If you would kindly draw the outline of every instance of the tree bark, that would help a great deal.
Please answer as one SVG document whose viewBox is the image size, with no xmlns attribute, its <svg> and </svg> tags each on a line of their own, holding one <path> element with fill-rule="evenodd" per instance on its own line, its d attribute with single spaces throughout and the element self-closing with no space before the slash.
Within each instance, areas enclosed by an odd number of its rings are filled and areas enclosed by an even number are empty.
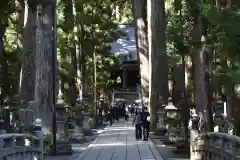
<svg viewBox="0 0 240 160">
<path fill-rule="evenodd" d="M 133 12 L 134 17 L 136 26 L 136 34 L 137 48 L 137 52 L 139 64 L 140 75 L 141 83 L 141 87 L 142 99 L 144 102 L 148 102 L 149 94 L 149 59 L 148 48 L 147 33 L 146 6 L 146 1 L 144 0 L 132 0 Z"/>
<path fill-rule="evenodd" d="M 25 4 L 24 22 L 23 29 L 23 53 L 22 60 L 23 58 L 22 64 L 20 78 L 20 98 L 23 104 L 27 104 L 28 101 L 33 101 L 34 99 L 35 79 L 35 61 L 36 43 L 35 45 L 36 39 L 36 29 L 35 27 L 36 11 L 34 11 L 30 8 L 28 7 L 26 3 Z M 23 105 L 26 106 L 28 105 Z"/>
<path fill-rule="evenodd" d="M 203 113 L 205 109 L 206 111 L 207 109 L 207 104 L 208 104 L 206 88 L 205 83 L 205 58 L 204 60 L 205 45 L 203 45 L 201 41 L 203 34 L 203 25 L 202 18 L 200 14 L 201 13 L 197 13 L 195 17 L 195 22 L 193 27 L 192 36 L 192 43 L 193 41 L 192 51 L 194 67 L 194 78 L 195 84 L 194 89 L 195 87 L 196 103 L 196 108 L 197 112 L 199 112 Z"/>
<path fill-rule="evenodd" d="M 48 5 L 43 8 L 39 4 L 37 11 L 36 37 L 36 73 L 35 92 L 34 97 L 35 95 L 35 101 L 37 104 L 38 117 L 42 118 L 43 124 L 43 130 L 45 134 L 51 134 L 52 122 L 53 100 L 53 83 L 57 83 L 58 82 L 53 82 L 52 73 L 53 75 L 52 68 L 52 58 L 58 59 L 52 55 L 57 56 L 52 53 L 52 45 L 53 40 L 55 40 L 53 37 L 52 26 L 53 22 L 52 9 L 53 5 Z"/>
<path fill-rule="evenodd" d="M 214 131 L 213 116 L 213 108 L 212 104 L 213 100 L 213 92 L 212 75 L 212 63 L 213 59 L 212 54 L 214 53 L 207 53 L 206 56 L 206 70 L 207 70 L 205 78 L 206 78 L 205 81 L 206 79 L 207 97 L 208 101 L 207 108 L 207 117 L 208 121 L 207 126 L 209 132 L 213 132 Z M 213 52 L 213 49 L 209 49 L 212 50 Z"/>
<path fill-rule="evenodd" d="M 76 26 L 76 17 L 75 6 L 75 2 L 73 1 L 65 1 L 65 13 L 64 13 L 66 18 L 65 19 L 65 23 L 67 24 L 66 29 L 67 27 L 67 32 L 69 36 L 68 38 L 68 42 L 73 42 L 74 45 L 69 45 L 71 61 L 70 63 L 71 63 L 73 70 L 72 74 L 70 75 L 71 77 L 71 79 L 69 83 L 70 85 L 70 92 L 69 101 L 71 106 L 72 106 L 76 105 L 77 93 L 76 79 L 77 77 L 77 54 L 77 42 L 75 39 L 76 34 L 76 30 L 74 29 Z M 72 18 L 67 18 L 67 17 L 71 17 Z M 71 34 L 72 33 L 74 34 Z"/>
<path fill-rule="evenodd" d="M 156 129 L 156 118 L 157 106 L 159 99 L 162 99 L 166 106 L 168 102 L 168 66 L 166 50 L 165 35 L 165 4 L 164 0 L 148 0 L 147 6 L 148 18 L 148 32 L 149 56 L 149 60 L 151 60 L 151 63 L 149 63 L 150 80 L 149 97 L 150 107 L 151 127 L 153 131 Z"/>
<path fill-rule="evenodd" d="M 17 29 L 17 33 L 16 42 L 18 54 L 22 57 L 23 49 L 23 32 L 24 20 L 25 8 L 25 4 L 24 0 L 19 0 L 19 2 L 16 2 L 17 14 L 18 18 Z M 21 98 L 19 97 L 20 91 L 20 83 L 19 79 L 15 79 L 17 80 L 14 80 L 12 88 L 13 90 L 13 94 L 19 96 L 16 98 Z M 17 77 L 20 77 L 21 73 L 21 61 L 17 63 L 18 67 L 16 73 Z"/>
<path fill-rule="evenodd" d="M 78 51 L 77 54 L 77 60 L 79 83 L 79 95 L 81 102 L 83 99 L 83 98 L 88 96 L 88 92 L 87 77 L 88 76 L 86 73 L 86 53 L 84 45 L 85 36 L 86 36 L 85 32 L 84 25 L 83 21 L 79 15 L 76 15 L 77 31 L 76 38 Z M 83 3 L 76 3 L 76 5 L 75 7 L 77 12 L 81 14 L 84 12 Z"/>
<path fill-rule="evenodd" d="M 5 97 L 6 99 L 9 88 L 9 85 L 7 79 L 8 81 L 8 65 L 6 59 L 5 61 L 6 56 L 4 43 L 4 39 L 5 27 L 4 28 L 3 24 L 0 24 L 0 107 L 3 107 L 4 105 Z"/>
</svg>

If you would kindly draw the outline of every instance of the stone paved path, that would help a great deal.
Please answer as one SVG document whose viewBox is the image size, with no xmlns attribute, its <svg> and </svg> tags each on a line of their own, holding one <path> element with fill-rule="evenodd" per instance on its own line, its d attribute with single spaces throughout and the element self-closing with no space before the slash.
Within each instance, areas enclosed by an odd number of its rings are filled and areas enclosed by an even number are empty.
<svg viewBox="0 0 240 160">
<path fill-rule="evenodd" d="M 146 142 L 144 141 L 137 141 L 135 140 L 134 131 L 134 127 L 132 127 L 132 121 L 126 122 L 123 120 L 119 120 L 121 121 L 111 126 L 106 127 L 102 132 L 84 152 L 79 156 L 78 156 L 77 160 L 162 160 L 162 158 L 159 154 L 154 145 L 150 140 Z"/>
</svg>

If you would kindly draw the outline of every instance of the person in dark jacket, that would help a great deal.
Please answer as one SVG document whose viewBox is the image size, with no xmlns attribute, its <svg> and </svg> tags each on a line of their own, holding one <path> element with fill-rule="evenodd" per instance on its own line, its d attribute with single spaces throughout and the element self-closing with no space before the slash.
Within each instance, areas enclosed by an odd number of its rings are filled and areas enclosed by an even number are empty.
<svg viewBox="0 0 240 160">
<path fill-rule="evenodd" d="M 120 107 L 118 105 L 115 109 L 115 117 L 117 122 L 119 122 L 120 112 Z"/>
<path fill-rule="evenodd" d="M 113 108 L 111 107 L 108 112 L 108 116 L 110 124 L 111 126 L 113 123 Z"/>
<path fill-rule="evenodd" d="M 136 140 L 141 140 L 142 138 L 142 134 L 141 121 L 141 117 L 139 109 L 137 109 L 133 120 L 133 126 L 135 123 L 135 132 Z"/>
<path fill-rule="evenodd" d="M 148 111 L 147 107 L 144 107 L 142 114 L 142 119 L 143 133 L 143 140 L 146 141 L 147 141 L 149 137 L 150 123 L 150 113 Z"/>
<path fill-rule="evenodd" d="M 98 110 L 100 119 L 100 122 L 101 126 L 103 122 L 103 118 L 102 111 L 103 113 L 102 108 L 101 106 Z"/>
</svg>

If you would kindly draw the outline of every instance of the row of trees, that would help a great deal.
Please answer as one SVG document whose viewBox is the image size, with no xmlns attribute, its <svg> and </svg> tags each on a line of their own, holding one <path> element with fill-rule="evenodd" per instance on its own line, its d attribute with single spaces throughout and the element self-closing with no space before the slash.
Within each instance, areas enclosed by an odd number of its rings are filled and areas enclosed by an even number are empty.
<svg viewBox="0 0 240 160">
<path fill-rule="evenodd" d="M 42 1 L 26 0 L 7 0 L 2 2 L 1 1 L 0 16 L 0 107 L 15 101 L 25 107 L 28 101 L 35 101 L 36 105 L 35 109 L 43 119 L 44 127 L 46 133 L 51 132 L 51 126 L 53 99 L 53 82 L 56 83 L 56 99 L 60 94 L 66 103 L 72 106 L 76 105 L 77 97 L 81 100 L 86 97 L 93 101 L 93 107 L 97 98 L 100 94 L 107 94 L 107 93 L 112 84 L 119 83 L 117 78 L 111 79 L 111 69 L 119 66 L 119 61 L 117 57 L 110 53 L 110 47 L 106 46 L 104 42 L 113 42 L 122 34 L 115 31 L 119 23 L 131 21 L 131 2 L 127 0 L 106 0 L 102 1 L 86 0 L 58 0 L 57 2 L 49 0 Z M 53 34 L 54 12 L 57 12 L 57 30 L 56 47 L 54 44 L 55 39 Z M 56 69 L 56 73 L 51 72 L 53 71 L 52 59 L 57 59 Z M 54 82 L 52 76 L 56 74 L 56 81 Z M 54 49 L 58 51 L 54 55 Z"/>
<path fill-rule="evenodd" d="M 238 114 L 238 96 L 234 89 L 238 85 L 239 69 L 238 43 L 239 39 L 239 16 L 238 11 L 240 3 L 236 0 L 207 0 L 203 1 L 189 0 L 169 0 L 165 1 L 154 0 L 142 1 L 119 0 L 115 1 L 107 0 L 103 1 L 81 0 L 70 1 L 64 0 L 57 1 L 57 57 L 52 57 L 52 31 L 54 4 L 50 0 L 40 4 L 30 0 L 9 0 L 1 2 L 0 15 L 0 93 L 0 101 L 2 107 L 6 100 L 16 101 L 24 103 L 35 100 L 41 108 L 41 115 L 47 115 L 44 119 L 46 128 L 50 128 L 52 103 L 52 58 L 58 58 L 57 75 L 57 86 L 63 94 L 65 101 L 71 105 L 75 105 L 77 97 L 81 99 L 91 91 L 93 102 L 101 92 L 107 92 L 111 84 L 116 83 L 116 79 L 110 79 L 110 69 L 118 65 L 118 59 L 110 53 L 109 48 L 103 43 L 115 40 L 119 35 L 116 31 L 117 24 L 124 20 L 131 21 L 133 12 L 134 21 L 137 25 L 138 48 L 139 54 L 142 89 L 143 95 L 150 103 L 152 122 L 156 120 L 155 114 L 160 96 L 166 104 L 170 95 L 174 103 L 180 105 L 184 114 L 189 113 L 190 104 L 196 107 L 199 112 L 207 111 L 208 129 L 212 130 L 212 112 L 213 100 L 220 100 L 227 101 L 233 108 L 233 113 Z M 182 116 L 183 124 L 187 127 L 188 116 Z M 233 115 L 235 119 L 235 127 L 239 126 L 237 117 Z"/>
<path fill-rule="evenodd" d="M 208 132 L 213 130 L 212 114 L 214 109 L 214 102 L 221 100 L 227 102 L 231 108 L 234 119 L 235 127 L 239 129 L 239 119 L 237 115 L 239 112 L 239 102 L 238 95 L 235 89 L 239 83 L 239 32 L 240 22 L 239 11 L 240 3 L 236 0 L 215 0 L 217 1 L 207 0 L 203 1 L 189 0 L 155 0 L 141 1 L 133 0 L 133 10 L 135 21 L 137 25 L 138 45 L 139 56 L 141 72 L 141 80 L 143 97 L 149 101 L 150 113 L 152 118 L 152 122 L 156 121 L 155 112 L 160 98 L 167 104 L 170 95 L 175 105 L 179 105 L 182 109 L 182 122 L 185 127 L 187 135 L 187 125 L 189 117 L 190 107 L 195 107 L 198 112 L 206 112 L 207 126 Z M 152 129 L 156 128 L 153 124 Z"/>
</svg>

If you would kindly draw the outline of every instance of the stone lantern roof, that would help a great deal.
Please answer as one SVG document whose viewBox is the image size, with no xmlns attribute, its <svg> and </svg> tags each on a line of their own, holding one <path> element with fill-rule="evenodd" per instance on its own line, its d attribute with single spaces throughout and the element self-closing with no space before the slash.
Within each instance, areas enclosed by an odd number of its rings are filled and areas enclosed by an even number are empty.
<svg viewBox="0 0 240 160">
<path fill-rule="evenodd" d="M 174 110 L 172 111 L 176 110 L 179 110 L 176 106 L 175 107 L 171 101 L 169 104 L 168 102 L 168 104 L 165 108 L 165 110 Z"/>
</svg>

